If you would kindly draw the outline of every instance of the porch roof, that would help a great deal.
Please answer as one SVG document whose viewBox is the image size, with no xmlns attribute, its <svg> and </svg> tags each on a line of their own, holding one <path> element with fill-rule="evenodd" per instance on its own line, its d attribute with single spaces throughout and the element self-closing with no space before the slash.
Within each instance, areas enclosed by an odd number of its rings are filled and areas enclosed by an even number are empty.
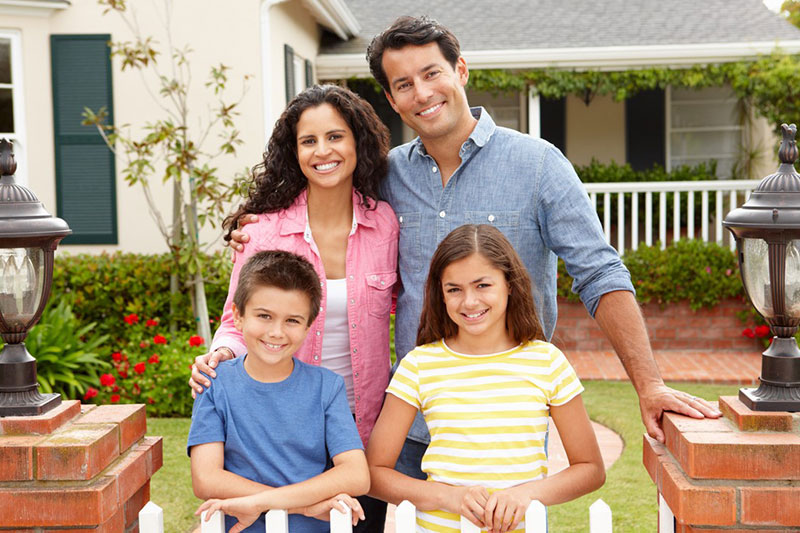
<svg viewBox="0 0 800 533">
<path fill-rule="evenodd" d="M 396 17 L 407 14 L 428 14 L 449 27 L 459 39 L 464 55 L 472 68 L 539 68 L 548 66 L 570 68 L 632 68 L 657 64 L 678 64 L 736 60 L 769 52 L 777 45 L 789 52 L 800 52 L 800 30 L 764 6 L 761 0 L 603 0 L 596 2 L 581 0 L 495 0 L 490 3 L 479 0 L 397 0 L 393 2 L 376 2 L 372 0 L 345 0 L 348 6 L 358 19 L 361 29 L 357 36 L 347 41 L 324 37 L 317 64 L 320 77 L 326 79 L 337 77 L 368 74 L 364 53 L 371 38 L 391 23 Z"/>
</svg>

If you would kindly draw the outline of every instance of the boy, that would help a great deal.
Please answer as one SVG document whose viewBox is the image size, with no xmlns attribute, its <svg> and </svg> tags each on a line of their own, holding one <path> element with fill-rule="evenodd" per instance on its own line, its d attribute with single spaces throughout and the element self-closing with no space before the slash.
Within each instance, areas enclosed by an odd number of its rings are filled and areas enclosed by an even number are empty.
<svg viewBox="0 0 800 533">
<path fill-rule="evenodd" d="M 369 489 L 369 474 L 360 439 L 346 399 L 343 379 L 329 370 L 305 364 L 293 358 L 319 311 L 321 296 L 320 281 L 311 264 L 301 257 L 283 251 L 266 251 L 254 255 L 242 269 L 233 304 L 235 326 L 242 332 L 247 349 L 247 356 L 226 361 L 218 367 L 215 385 L 195 400 L 187 447 L 191 458 L 192 480 L 195 495 L 201 499 L 222 498 L 227 500 L 207 502 L 200 509 L 220 510 L 238 518 L 243 531 L 264 531 L 265 525 L 262 512 L 271 509 L 290 509 L 289 528 L 294 533 L 328 532 L 330 526 L 315 517 L 324 518 L 339 499 L 353 507 L 353 519 L 364 516 L 356 500 L 347 495 L 362 495 Z M 226 516 L 226 530 L 237 524 L 234 517 Z M 325 472 L 328 455 L 334 466 Z"/>
</svg>

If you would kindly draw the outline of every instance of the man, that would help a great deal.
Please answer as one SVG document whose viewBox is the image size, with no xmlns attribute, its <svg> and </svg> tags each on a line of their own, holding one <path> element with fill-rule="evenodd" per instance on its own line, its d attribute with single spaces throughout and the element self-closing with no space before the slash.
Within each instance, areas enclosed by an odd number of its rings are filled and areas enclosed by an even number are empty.
<svg viewBox="0 0 800 533">
<path fill-rule="evenodd" d="M 399 268 L 402 285 L 397 302 L 395 349 L 399 358 L 413 348 L 422 302 L 422 293 L 430 259 L 437 245 L 451 230 L 465 223 L 494 224 L 508 237 L 522 257 L 537 289 L 535 300 L 548 340 L 554 331 L 556 319 L 556 256 L 561 256 L 575 281 L 573 287 L 614 347 L 639 396 L 642 419 L 649 435 L 663 442 L 664 436 L 660 423 L 663 411 L 673 411 L 697 418 L 722 416 L 706 401 L 666 387 L 655 364 L 641 313 L 634 297 L 630 276 L 614 249 L 605 242 L 598 219 L 571 164 L 550 143 L 497 126 L 483 108 L 470 109 L 464 91 L 470 74 L 456 38 L 447 28 L 428 18 L 402 17 L 373 40 L 366 53 L 370 68 L 394 110 L 420 137 L 391 151 L 389 174 L 382 192 L 397 214 L 400 225 Z M 411 475 L 419 473 L 419 461 L 428 439 L 425 423 L 418 417 L 410 434 L 397 468 Z M 234 249 L 241 250 L 242 234 L 234 233 Z M 203 371 L 205 360 L 196 365 Z"/>
</svg>

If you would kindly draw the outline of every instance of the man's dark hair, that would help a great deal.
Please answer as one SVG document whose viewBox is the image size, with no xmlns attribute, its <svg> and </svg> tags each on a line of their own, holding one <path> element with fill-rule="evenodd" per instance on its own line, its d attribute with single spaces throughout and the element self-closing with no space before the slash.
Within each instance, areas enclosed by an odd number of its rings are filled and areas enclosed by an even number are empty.
<svg viewBox="0 0 800 533">
<path fill-rule="evenodd" d="M 233 301 L 240 313 L 244 314 L 246 304 L 257 289 L 263 287 L 273 287 L 287 291 L 299 291 L 307 295 L 310 303 L 308 325 L 310 326 L 319 313 L 321 301 L 321 289 L 320 280 L 313 266 L 305 259 L 295 254 L 283 251 L 272 250 L 259 252 L 252 256 L 243 266 L 239 276 L 238 285 L 233 297 Z"/>
<path fill-rule="evenodd" d="M 399 18 L 388 28 L 373 38 L 367 50 L 367 59 L 372 75 L 385 91 L 391 93 L 389 81 L 386 76 L 382 63 L 383 54 L 388 49 L 400 49 L 408 45 L 421 46 L 432 42 L 436 42 L 442 54 L 454 69 L 460 54 L 460 45 L 454 34 L 448 29 L 435 20 L 426 16 L 418 17 L 403 16 Z"/>
</svg>

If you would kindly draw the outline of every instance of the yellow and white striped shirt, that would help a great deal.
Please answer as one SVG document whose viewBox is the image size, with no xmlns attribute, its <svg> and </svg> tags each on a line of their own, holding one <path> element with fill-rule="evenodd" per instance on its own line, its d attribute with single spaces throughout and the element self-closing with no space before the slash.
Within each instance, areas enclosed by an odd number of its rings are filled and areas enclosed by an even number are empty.
<svg viewBox="0 0 800 533">
<path fill-rule="evenodd" d="M 544 477 L 548 468 L 544 445 L 549 407 L 563 405 L 583 391 L 580 381 L 563 353 L 550 343 L 536 340 L 500 353 L 476 356 L 456 353 L 442 341 L 417 347 L 402 360 L 387 390 L 391 394 L 421 410 L 431 434 L 431 442 L 422 460 L 422 470 L 427 473 L 429 480 L 460 486 L 482 485 L 491 490 L 503 489 Z M 460 527 L 458 515 L 441 511 L 417 512 L 417 529 L 422 532 L 459 533 Z M 520 524 L 518 531 L 524 531 L 524 524 Z"/>
</svg>

